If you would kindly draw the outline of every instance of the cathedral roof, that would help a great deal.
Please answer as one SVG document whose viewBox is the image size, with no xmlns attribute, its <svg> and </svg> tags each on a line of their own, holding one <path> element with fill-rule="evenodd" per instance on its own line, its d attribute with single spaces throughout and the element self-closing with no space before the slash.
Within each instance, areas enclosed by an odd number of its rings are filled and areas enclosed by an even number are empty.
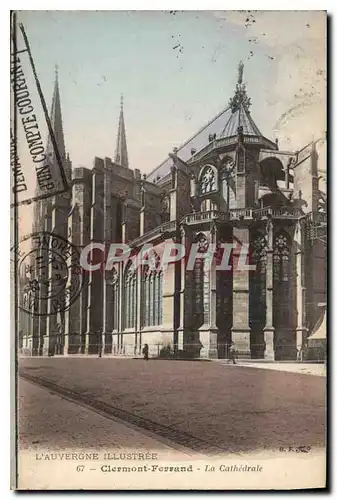
<svg viewBox="0 0 337 500">
<path fill-rule="evenodd" d="M 198 152 L 208 145 L 209 141 L 233 137 L 237 136 L 238 128 L 242 126 L 242 131 L 244 135 L 264 138 L 251 116 L 249 110 L 250 104 L 250 99 L 246 93 L 246 88 L 242 81 L 243 69 L 243 64 L 240 62 L 238 70 L 238 80 L 234 95 L 230 100 L 228 106 L 224 109 L 194 135 L 178 148 L 174 151 L 180 159 L 186 162 L 197 152 Z M 173 163 L 172 158 L 168 158 L 146 176 L 148 181 L 153 182 L 159 177 L 162 178 L 168 174 Z"/>
<path fill-rule="evenodd" d="M 250 115 L 249 111 L 244 105 L 240 104 L 237 109 L 233 112 L 231 112 L 228 120 L 220 136 L 222 138 L 235 136 L 237 133 L 238 127 L 242 127 L 243 134 L 253 136 L 263 136 Z"/>
<path fill-rule="evenodd" d="M 227 106 L 208 123 L 202 128 L 198 132 L 179 147 L 177 148 L 176 152 L 180 159 L 186 162 L 192 155 L 190 150 L 195 149 L 197 152 L 207 144 L 209 143 L 209 136 L 215 134 L 218 138 L 224 129 L 224 125 L 228 122 L 232 110 Z M 157 167 L 147 176 L 147 180 L 153 182 L 158 176 L 162 177 L 169 173 L 170 168 L 173 164 L 173 160 L 169 157 Z"/>
</svg>

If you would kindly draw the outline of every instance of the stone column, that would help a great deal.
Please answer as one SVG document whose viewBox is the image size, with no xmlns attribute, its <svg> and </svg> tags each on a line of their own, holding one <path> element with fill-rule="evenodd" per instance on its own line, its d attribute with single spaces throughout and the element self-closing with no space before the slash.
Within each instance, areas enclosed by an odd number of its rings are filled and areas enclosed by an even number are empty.
<svg viewBox="0 0 337 500">
<path fill-rule="evenodd" d="M 169 193 L 170 195 L 170 220 L 177 220 L 177 171 L 175 166 L 174 166 L 172 167 L 171 168 L 171 188 Z"/>
<path fill-rule="evenodd" d="M 103 316 L 102 333 L 100 341 L 101 356 L 107 351 L 110 351 L 110 347 L 112 342 L 112 321 L 114 308 L 112 288 L 115 278 L 117 278 L 117 272 L 114 267 L 110 270 L 105 270 L 103 281 Z M 103 206 L 104 215 L 103 232 L 102 236 L 108 252 L 110 243 L 115 240 L 116 212 L 115 208 L 116 202 L 112 197 L 112 181 L 109 158 L 105 158 L 104 183 L 104 193 Z"/>
<path fill-rule="evenodd" d="M 66 332 L 65 330 L 66 343 L 64 351 L 65 354 L 74 354 L 79 352 L 81 341 L 81 310 L 82 292 L 80 296 L 75 302 L 71 304 L 69 308 L 66 312 Z M 78 206 L 74 206 L 69 221 L 69 228 L 68 241 L 73 244 L 78 248 L 81 239 L 80 234 L 80 211 Z M 72 264 L 73 256 L 69 255 L 67 264 L 69 269 L 68 284 L 70 288 L 74 280 L 76 280 L 76 276 L 73 276 L 73 269 Z"/>
<path fill-rule="evenodd" d="M 35 293 L 34 310 L 33 308 L 32 321 L 32 356 L 38 356 L 39 354 L 39 316 L 35 314 L 38 313 L 41 294 L 41 293 L 40 289 Z"/>
<path fill-rule="evenodd" d="M 166 345 L 170 344 L 171 349 L 177 341 L 175 335 L 180 324 L 176 325 L 176 321 L 177 313 L 176 308 L 178 305 L 176 298 L 176 293 L 180 291 L 177 288 L 177 280 L 176 267 L 179 263 L 173 262 L 163 268 L 163 293 L 162 306 L 163 310 L 162 321 L 162 338 Z M 155 357 L 158 353 L 153 350 Z M 171 242 L 168 239 L 166 243 Z"/>
<path fill-rule="evenodd" d="M 305 243 L 304 236 L 304 229 L 302 221 L 297 221 L 295 231 L 294 239 L 296 268 L 296 292 L 297 316 L 296 339 L 297 358 L 301 359 L 303 344 L 307 337 L 308 330 L 306 326 L 306 297 L 304 257 L 304 247 Z"/>
<path fill-rule="evenodd" d="M 112 322 L 114 312 L 113 291 L 113 287 L 114 283 L 118 276 L 118 274 L 115 268 L 110 271 L 105 272 L 103 288 L 103 319 L 102 348 L 102 355 L 106 352 L 110 352 L 112 343 L 112 331 L 113 327 Z"/>
<path fill-rule="evenodd" d="M 40 337 L 39 355 L 47 355 L 49 348 L 49 338 L 47 334 L 47 300 L 43 299 L 47 297 L 48 293 L 49 266 L 48 261 L 49 252 L 48 247 L 42 245 L 40 249 L 42 262 L 39 279 L 40 287 L 40 295 L 42 299 L 40 302 L 40 312 L 41 316 L 39 316 L 39 339 Z M 41 229 L 49 234 L 52 230 L 51 223 L 52 225 L 51 214 L 46 204 L 45 214 L 40 222 Z"/>
<path fill-rule="evenodd" d="M 275 360 L 274 335 L 275 329 L 273 325 L 273 224 L 270 218 L 268 219 L 266 227 L 266 239 L 267 243 L 266 252 L 267 259 L 266 266 L 266 323 L 264 329 L 264 336 L 265 346 L 264 359 Z"/>
<path fill-rule="evenodd" d="M 100 346 L 102 342 L 103 320 L 103 272 L 102 267 L 94 271 L 89 271 L 89 284 L 87 325 L 85 349 L 85 354 L 98 354 Z M 104 174 L 100 168 L 93 168 L 93 175 L 92 199 L 91 214 L 91 241 L 94 243 L 104 243 Z M 97 258 L 95 263 L 104 261 L 104 254 L 99 250 L 97 250 Z"/>
<path fill-rule="evenodd" d="M 69 264 L 69 284 L 78 279 L 76 275 L 77 270 L 70 265 L 73 264 L 79 265 L 78 258 L 82 248 L 86 247 L 90 242 L 90 226 L 91 222 L 90 215 L 91 202 L 92 196 L 91 192 L 92 184 L 92 174 L 91 170 L 83 168 L 76 168 L 73 173 L 72 186 L 72 205 L 68 225 L 68 241 L 76 247 L 77 253 L 74 263 L 72 255 L 70 255 L 68 260 Z M 68 343 L 65 347 L 65 354 L 77 354 L 85 352 L 85 344 L 87 324 L 88 286 L 87 280 L 88 271 L 82 270 L 82 278 L 84 281 L 81 291 L 78 297 L 70 306 L 66 312 L 66 326 L 65 333 L 68 338 Z"/>
<path fill-rule="evenodd" d="M 247 264 L 241 255 L 241 248 L 243 244 L 249 245 L 249 231 L 248 227 L 241 226 L 233 227 L 233 243 L 237 245 L 233 250 L 233 315 L 232 340 L 239 356 L 243 358 L 251 358 L 250 345 L 249 309 L 249 269 Z"/>
<path fill-rule="evenodd" d="M 125 310 L 124 293 L 124 278 L 125 268 L 128 262 L 121 262 L 119 265 L 119 305 L 120 303 L 119 312 L 119 316 L 118 320 L 119 326 L 119 332 L 117 338 L 117 354 L 123 354 L 123 331 L 125 327 L 124 324 L 124 314 Z"/>
<path fill-rule="evenodd" d="M 48 314 L 47 319 L 47 332 L 49 339 L 49 354 L 54 354 L 56 348 L 57 340 L 60 341 L 60 332 L 64 336 L 65 325 L 63 319 L 64 319 L 65 293 L 58 293 L 58 281 L 57 274 L 61 273 L 61 278 L 64 277 L 65 270 L 62 268 L 63 264 L 63 257 L 56 257 L 55 251 L 53 247 L 54 238 L 50 236 L 49 245 L 48 263 L 49 265 L 48 273 L 49 281 L 49 297 L 47 309 Z M 68 225 L 69 203 L 69 199 L 61 195 L 54 198 L 51 214 L 51 223 L 52 233 L 55 234 L 55 239 L 59 236 L 64 239 L 68 237 Z M 59 323 L 60 312 L 62 312 L 62 321 Z M 60 325 L 61 331 L 59 329 Z M 56 262 L 54 263 L 55 258 Z"/>
<path fill-rule="evenodd" d="M 218 358 L 218 348 L 217 344 L 218 332 L 218 328 L 216 324 L 216 309 L 217 301 L 216 292 L 217 294 L 216 285 L 216 260 L 213 256 L 211 263 L 210 261 L 207 272 L 209 276 L 209 306 L 208 317 L 202 326 L 199 330 L 199 338 L 202 345 L 200 353 L 200 357 L 205 358 Z M 217 229 L 215 225 L 213 225 L 210 231 L 210 244 L 214 250 L 216 247 L 217 233 Z M 207 265 L 205 261 L 204 265 Z"/>
<path fill-rule="evenodd" d="M 285 175 L 285 188 L 288 189 L 289 189 L 289 171 L 291 163 L 291 158 L 288 162 L 288 163 L 284 169 Z"/>
</svg>

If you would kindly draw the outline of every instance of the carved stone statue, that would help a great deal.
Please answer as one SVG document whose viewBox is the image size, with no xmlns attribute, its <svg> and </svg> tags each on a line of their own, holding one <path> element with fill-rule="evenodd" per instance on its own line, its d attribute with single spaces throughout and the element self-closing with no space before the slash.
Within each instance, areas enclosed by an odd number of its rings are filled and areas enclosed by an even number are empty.
<svg viewBox="0 0 337 500">
<path fill-rule="evenodd" d="M 242 61 L 240 61 L 238 67 L 238 84 L 241 85 L 242 83 L 243 77 L 243 73 L 244 65 Z"/>
</svg>

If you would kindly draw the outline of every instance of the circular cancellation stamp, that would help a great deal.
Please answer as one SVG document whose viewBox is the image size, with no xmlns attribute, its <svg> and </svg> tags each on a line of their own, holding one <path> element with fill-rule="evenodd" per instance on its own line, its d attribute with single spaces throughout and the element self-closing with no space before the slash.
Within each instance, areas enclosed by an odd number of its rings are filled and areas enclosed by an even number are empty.
<svg viewBox="0 0 337 500">
<path fill-rule="evenodd" d="M 79 296 L 85 283 L 85 274 L 80 265 L 80 251 L 76 246 L 57 234 L 44 232 L 30 234 L 21 240 L 15 252 L 15 257 L 18 263 L 17 267 L 20 293 L 20 309 L 34 316 L 50 316 L 66 310 L 74 303 Z"/>
</svg>

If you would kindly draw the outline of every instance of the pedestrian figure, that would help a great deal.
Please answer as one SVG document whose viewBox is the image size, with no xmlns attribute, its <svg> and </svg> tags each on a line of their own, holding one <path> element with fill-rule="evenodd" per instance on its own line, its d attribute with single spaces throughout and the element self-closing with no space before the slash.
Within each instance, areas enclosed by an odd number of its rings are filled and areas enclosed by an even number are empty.
<svg viewBox="0 0 337 500">
<path fill-rule="evenodd" d="M 100 359 L 102 356 L 103 345 L 102 344 L 102 333 L 100 330 L 99 335 L 98 351 L 98 355 Z"/>
<path fill-rule="evenodd" d="M 148 344 L 145 344 L 143 349 L 142 352 L 145 360 L 148 360 L 149 359 L 148 352 L 149 354 L 149 349 Z"/>
<path fill-rule="evenodd" d="M 236 352 L 235 347 L 233 342 L 231 342 L 229 352 L 230 356 L 229 356 L 230 358 L 233 362 L 233 364 L 236 364 L 236 360 L 235 362 L 236 356 Z"/>
</svg>

